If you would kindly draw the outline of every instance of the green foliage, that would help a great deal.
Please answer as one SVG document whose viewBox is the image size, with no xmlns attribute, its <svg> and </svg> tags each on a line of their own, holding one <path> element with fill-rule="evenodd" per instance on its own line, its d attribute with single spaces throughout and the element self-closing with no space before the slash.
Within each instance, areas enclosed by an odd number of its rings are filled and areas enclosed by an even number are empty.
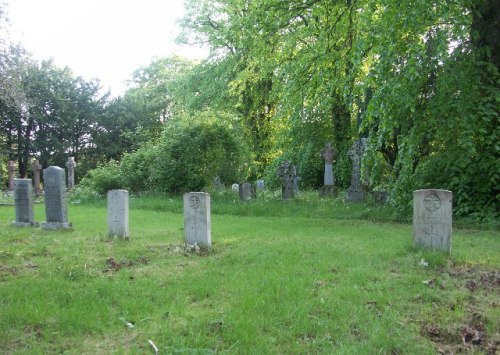
<svg viewBox="0 0 500 355">
<path fill-rule="evenodd" d="M 101 196 L 105 196 L 109 190 L 123 188 L 123 184 L 122 177 L 120 170 L 120 166 L 116 161 L 111 161 L 107 164 L 94 169 L 90 170 L 87 176 L 83 178 L 79 185 L 88 193 L 92 194 L 94 192 Z"/>
<path fill-rule="evenodd" d="M 132 153 L 128 153 L 124 155 L 120 165 L 120 172 L 123 184 L 126 188 L 133 192 L 149 191 L 154 189 L 153 182 L 151 176 L 156 166 L 159 155 L 159 151 L 158 147 L 150 143 L 143 146 Z"/>
</svg>

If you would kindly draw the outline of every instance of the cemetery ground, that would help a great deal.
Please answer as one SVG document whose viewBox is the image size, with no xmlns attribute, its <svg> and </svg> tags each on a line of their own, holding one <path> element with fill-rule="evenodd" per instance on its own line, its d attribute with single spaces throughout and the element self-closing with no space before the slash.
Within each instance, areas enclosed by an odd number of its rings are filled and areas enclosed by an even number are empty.
<svg viewBox="0 0 500 355">
<path fill-rule="evenodd" d="M 199 250 L 183 245 L 182 197 L 135 197 L 130 199 L 130 240 L 108 238 L 105 200 L 68 204 L 69 218 L 75 228 L 71 231 L 47 231 L 35 228 L 15 228 L 9 224 L 14 218 L 14 206 L 0 206 L 0 348 L 2 353 L 154 353 L 153 344 L 161 353 L 266 353 L 427 354 L 460 352 L 494 354 L 500 352 L 500 233 L 497 228 L 472 227 L 465 221 L 454 221 L 452 255 L 413 249 L 411 221 L 393 221 L 391 208 L 368 203 L 350 204 L 337 199 L 320 199 L 311 193 L 304 193 L 288 203 L 271 196 L 242 204 L 234 197 L 212 195 L 212 251 Z M 44 204 L 35 204 L 35 220 L 44 221 Z"/>
</svg>

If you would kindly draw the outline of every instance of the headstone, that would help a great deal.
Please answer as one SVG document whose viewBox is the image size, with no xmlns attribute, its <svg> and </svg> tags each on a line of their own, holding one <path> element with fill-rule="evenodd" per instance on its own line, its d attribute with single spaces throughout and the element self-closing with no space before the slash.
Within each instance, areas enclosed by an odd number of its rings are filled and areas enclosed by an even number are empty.
<svg viewBox="0 0 500 355">
<path fill-rule="evenodd" d="M 294 195 L 298 195 L 300 193 L 299 188 L 301 177 L 299 176 L 295 176 L 294 179 L 293 183 Z"/>
<path fill-rule="evenodd" d="M 23 227 L 30 226 L 35 227 L 39 225 L 38 222 L 34 222 L 34 206 L 32 188 L 32 183 L 31 179 L 14 179 L 14 186 L 15 208 L 15 220 L 12 224 L 19 227 Z"/>
<path fill-rule="evenodd" d="M 282 186 L 282 199 L 294 198 L 294 186 L 296 170 L 294 166 L 292 165 L 290 161 L 284 161 L 278 168 L 278 176 L 281 182 Z"/>
<path fill-rule="evenodd" d="M 184 211 L 184 230 L 186 243 L 191 245 L 196 244 L 201 247 L 211 248 L 211 226 L 210 203 L 210 196 L 208 193 L 200 192 L 190 192 L 183 195 Z"/>
<path fill-rule="evenodd" d="M 364 200 L 364 192 L 361 185 L 361 174 L 360 176 L 361 169 L 362 145 L 360 140 L 356 140 L 353 144 L 351 148 L 349 149 L 348 154 L 352 161 L 352 167 L 351 184 L 347 191 L 346 199 L 351 202 L 358 202 Z"/>
<path fill-rule="evenodd" d="M 258 179 L 256 182 L 256 187 L 257 191 L 261 191 L 265 189 L 265 181 L 262 179 Z"/>
<path fill-rule="evenodd" d="M 40 165 L 38 160 L 33 160 L 32 165 L 33 176 L 35 193 L 38 197 L 42 192 L 40 182 L 40 171 L 42 170 L 42 166 Z"/>
<path fill-rule="evenodd" d="M 323 156 L 325 160 L 324 179 L 324 185 L 327 186 L 333 186 L 335 183 L 335 178 L 333 170 L 333 163 L 334 151 L 331 145 L 331 143 L 327 143 L 325 146 L 324 150 L 322 152 L 322 156 Z"/>
<path fill-rule="evenodd" d="M 420 247 L 430 249 L 443 251 L 449 253 L 451 252 L 452 230 L 452 192 L 446 190 L 428 189 L 426 190 L 418 190 L 413 192 L 413 242 L 415 247 Z"/>
<path fill-rule="evenodd" d="M 243 202 L 256 198 L 256 191 L 254 186 L 250 183 L 246 182 L 247 183 L 240 184 L 239 187 L 239 192 L 240 200 Z"/>
<path fill-rule="evenodd" d="M 14 161 L 8 161 L 8 172 L 9 186 L 9 190 L 12 191 L 14 190 L 14 186 L 15 170 L 16 170 Z"/>
<path fill-rule="evenodd" d="M 232 191 L 237 192 L 239 192 L 239 184 L 235 183 L 231 186 Z"/>
<path fill-rule="evenodd" d="M 108 236 L 115 236 L 123 238 L 129 238 L 129 195 L 128 191 L 124 190 L 110 190 L 107 195 L 108 219 Z"/>
<path fill-rule="evenodd" d="M 42 229 L 49 229 L 53 230 L 60 229 L 71 229 L 71 224 L 68 219 L 66 195 L 65 180 L 65 172 L 63 168 L 52 166 L 43 170 L 45 206 L 46 221 L 41 226 Z"/>
<path fill-rule="evenodd" d="M 74 187 L 75 183 L 75 171 L 76 163 L 74 159 L 74 157 L 68 157 L 68 160 L 66 164 L 68 171 L 68 176 L 67 187 L 68 189 L 72 189 Z"/>
<path fill-rule="evenodd" d="M 364 166 L 363 168 L 363 172 L 361 180 L 362 186 L 365 186 L 363 187 L 368 188 L 369 184 L 369 171 L 368 167 Z M 368 145 L 368 138 L 361 138 L 361 146 L 362 156 L 367 149 Z"/>
<path fill-rule="evenodd" d="M 224 184 L 223 186 L 221 179 L 218 176 L 213 179 L 213 181 L 214 187 L 218 190 L 224 188 Z"/>
</svg>

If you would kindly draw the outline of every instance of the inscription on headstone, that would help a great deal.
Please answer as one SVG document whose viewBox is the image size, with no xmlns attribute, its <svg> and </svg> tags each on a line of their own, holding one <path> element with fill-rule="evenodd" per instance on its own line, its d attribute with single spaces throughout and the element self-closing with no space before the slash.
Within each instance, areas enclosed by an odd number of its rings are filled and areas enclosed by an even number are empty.
<svg viewBox="0 0 500 355">
<path fill-rule="evenodd" d="M 183 195 L 184 213 L 184 230 L 186 243 L 191 245 L 196 244 L 202 247 L 211 248 L 211 226 L 210 203 L 210 196 L 208 193 L 200 192 L 190 192 Z"/>
<path fill-rule="evenodd" d="M 74 157 L 68 157 L 68 160 L 66 164 L 68 171 L 68 180 L 67 185 L 68 189 L 72 189 L 74 187 L 75 181 L 75 171 L 76 163 L 74 159 Z"/>
<path fill-rule="evenodd" d="M 32 183 L 31 179 L 14 179 L 14 186 L 15 208 L 15 220 L 13 224 L 18 227 L 33 226 L 38 226 L 38 222 L 35 222 L 34 217 L 34 206 L 32 188 Z"/>
<path fill-rule="evenodd" d="M 363 152 L 361 140 L 356 140 L 353 144 L 351 148 L 349 149 L 348 154 L 352 161 L 352 167 L 351 184 L 347 191 L 346 199 L 351 202 L 355 202 L 362 201 L 364 197 L 364 193 L 361 184 L 361 160 Z"/>
<path fill-rule="evenodd" d="M 240 200 L 243 202 L 256 198 L 256 191 L 254 186 L 250 183 L 247 182 L 239 185 L 239 192 Z"/>
<path fill-rule="evenodd" d="M 295 166 L 292 165 L 290 161 L 284 161 L 278 168 L 277 174 L 281 182 L 282 186 L 282 199 L 294 198 L 294 186 L 296 175 L 296 171 Z"/>
<path fill-rule="evenodd" d="M 415 247 L 420 247 L 430 249 L 443 251 L 449 253 L 451 252 L 452 230 L 452 192 L 446 190 L 428 189 L 426 190 L 418 190 L 413 192 L 413 242 Z"/>
<path fill-rule="evenodd" d="M 43 170 L 44 186 L 46 221 L 41 225 L 42 229 L 71 229 L 71 224 L 68 220 L 65 182 L 65 172 L 63 168 L 52 166 Z"/>
<path fill-rule="evenodd" d="M 9 186 L 9 190 L 12 191 L 14 190 L 14 183 L 15 173 L 16 169 L 14 161 L 8 161 L 8 176 Z"/>
<path fill-rule="evenodd" d="M 41 191 L 40 178 L 40 171 L 42 170 L 42 166 L 40 165 L 38 160 L 33 160 L 32 165 L 33 176 L 35 193 L 37 196 L 41 194 L 42 190 Z"/>
<path fill-rule="evenodd" d="M 115 236 L 123 238 L 129 238 L 129 195 L 128 191 L 124 190 L 110 190 L 107 195 L 108 213 L 108 236 Z"/>
</svg>

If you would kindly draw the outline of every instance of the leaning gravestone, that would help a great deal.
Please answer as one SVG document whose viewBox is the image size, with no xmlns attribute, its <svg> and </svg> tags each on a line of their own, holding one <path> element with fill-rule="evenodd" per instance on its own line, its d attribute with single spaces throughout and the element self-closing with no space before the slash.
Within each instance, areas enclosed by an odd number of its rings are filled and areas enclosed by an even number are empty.
<svg viewBox="0 0 500 355">
<path fill-rule="evenodd" d="M 352 167 L 351 184 L 347 191 L 346 199 L 351 202 L 358 202 L 364 200 L 364 192 L 361 185 L 361 160 L 363 151 L 362 144 L 360 140 L 356 140 L 353 144 L 353 146 L 349 149 L 348 154 L 352 161 Z"/>
<path fill-rule="evenodd" d="M 247 183 L 240 184 L 239 187 L 239 192 L 240 200 L 243 202 L 256 198 L 256 191 L 254 186 L 250 183 L 246 182 Z"/>
<path fill-rule="evenodd" d="M 292 165 L 290 161 L 284 161 L 278 168 L 278 176 L 281 182 L 282 186 L 282 199 L 294 198 L 294 185 L 296 174 L 296 168 Z"/>
<path fill-rule="evenodd" d="M 74 187 L 75 181 L 75 171 L 76 163 L 74 159 L 74 157 L 68 157 L 68 160 L 66 164 L 68 171 L 68 180 L 67 185 L 68 189 L 72 189 Z"/>
<path fill-rule="evenodd" d="M 12 191 L 14 190 L 14 186 L 15 170 L 15 165 L 14 161 L 8 161 L 8 176 L 9 186 L 9 190 Z"/>
<path fill-rule="evenodd" d="M 107 195 L 108 213 L 108 236 L 115 236 L 123 238 L 129 238 L 129 195 L 128 191 L 124 190 L 110 190 Z"/>
<path fill-rule="evenodd" d="M 63 168 L 52 166 L 43 170 L 44 186 L 46 221 L 40 225 L 42 229 L 56 230 L 59 229 L 71 229 L 71 224 L 68 220 L 65 181 L 65 172 Z"/>
<path fill-rule="evenodd" d="M 210 203 L 210 196 L 208 193 L 200 192 L 191 192 L 183 194 L 184 212 L 184 224 L 185 242 L 190 245 L 196 244 L 201 247 L 211 248 L 211 226 Z"/>
<path fill-rule="evenodd" d="M 420 247 L 430 249 L 443 251 L 449 253 L 451 252 L 452 230 L 452 192 L 446 190 L 428 189 L 426 190 L 418 190 L 413 192 L 413 242 L 415 247 Z"/>
<path fill-rule="evenodd" d="M 14 179 L 14 186 L 15 208 L 15 220 L 13 223 L 14 226 L 21 227 L 35 227 L 39 225 L 38 222 L 34 222 L 34 206 L 32 188 L 32 183 L 31 179 Z"/>
</svg>

